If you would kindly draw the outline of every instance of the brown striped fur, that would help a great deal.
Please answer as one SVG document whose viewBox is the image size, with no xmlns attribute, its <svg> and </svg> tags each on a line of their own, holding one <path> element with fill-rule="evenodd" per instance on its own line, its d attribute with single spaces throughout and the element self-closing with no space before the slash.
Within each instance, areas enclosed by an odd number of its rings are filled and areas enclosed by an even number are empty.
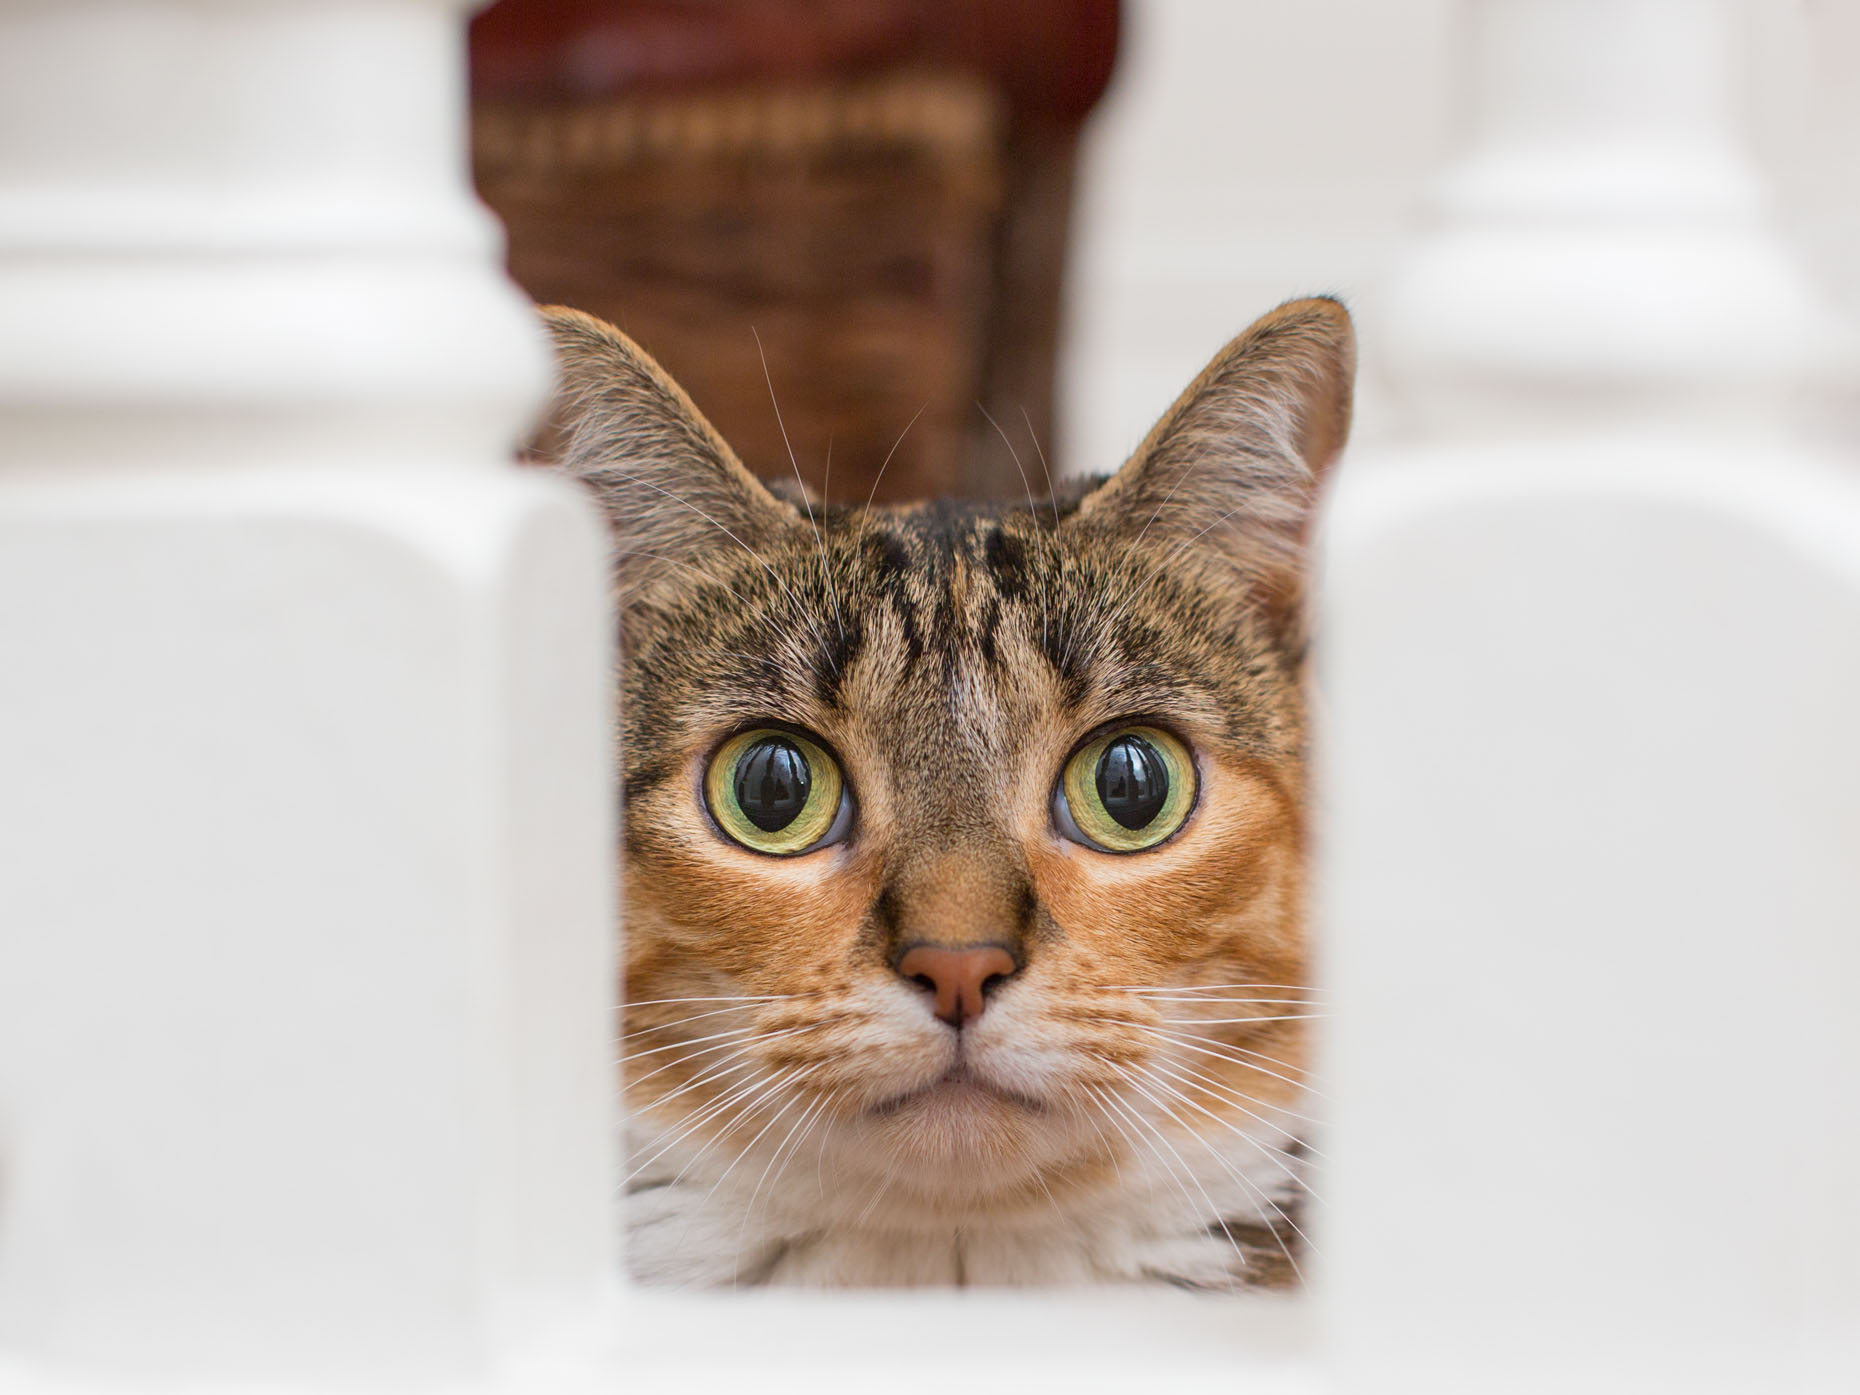
<svg viewBox="0 0 1860 1395">
<path fill-rule="evenodd" d="M 760 485 L 650 358 L 612 327 L 570 310 L 546 310 L 562 366 L 560 462 L 591 489 L 614 527 L 620 624 L 630 1253 L 636 1274 L 664 1282 L 967 1283 L 1156 1280 L 1209 1289 L 1283 1281 L 1294 1272 L 1309 995 L 1302 905 L 1305 717 L 1300 688 L 1304 546 L 1318 480 L 1347 435 L 1353 350 L 1349 317 L 1334 300 L 1283 305 L 1224 348 L 1114 477 L 1020 507 L 937 502 L 892 509 L 822 504 Z M 707 758 L 732 733 L 769 722 L 813 732 L 838 758 L 856 801 L 852 835 L 839 845 L 788 859 L 753 854 L 719 834 L 699 794 Z M 1067 755 L 1095 728 L 1132 718 L 1169 728 L 1194 751 L 1202 781 L 1196 809 L 1177 836 L 1141 854 L 1099 853 L 1059 836 L 1051 808 Z M 894 969 L 901 944 L 1012 944 L 1025 963 L 959 1034 Z M 1290 985 L 1172 994 L 1199 985 Z"/>
</svg>

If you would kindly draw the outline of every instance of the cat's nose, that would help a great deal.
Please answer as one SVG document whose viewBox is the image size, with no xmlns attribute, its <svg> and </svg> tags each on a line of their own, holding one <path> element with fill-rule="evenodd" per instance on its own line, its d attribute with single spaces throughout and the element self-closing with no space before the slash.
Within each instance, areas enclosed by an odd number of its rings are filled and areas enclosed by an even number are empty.
<svg viewBox="0 0 1860 1395">
<path fill-rule="evenodd" d="M 936 1017 L 959 1029 L 982 1014 L 988 993 L 1002 980 L 1018 971 L 1020 964 L 1006 948 L 998 945 L 955 947 L 919 943 L 908 948 L 897 963 L 898 975 L 934 993 Z"/>
</svg>

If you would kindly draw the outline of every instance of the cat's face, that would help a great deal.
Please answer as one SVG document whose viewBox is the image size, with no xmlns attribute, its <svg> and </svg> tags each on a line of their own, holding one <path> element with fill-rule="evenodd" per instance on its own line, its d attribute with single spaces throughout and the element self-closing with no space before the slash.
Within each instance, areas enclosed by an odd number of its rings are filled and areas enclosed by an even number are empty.
<svg viewBox="0 0 1860 1395">
<path fill-rule="evenodd" d="M 1348 405 L 1349 321 L 1332 301 L 1287 306 L 1228 348 L 1114 480 L 1075 498 L 1028 507 L 798 508 L 755 485 L 685 401 L 630 344 L 598 321 L 551 312 L 572 389 L 570 465 L 594 485 L 617 529 L 623 636 L 627 1098 L 675 1143 L 706 1143 L 764 1173 L 806 1145 L 826 1209 L 880 1207 L 893 1225 L 1018 1216 L 1117 1191 L 1123 1169 L 1196 1129 L 1252 1131 L 1283 1152 L 1305 1065 L 1300 554 L 1316 473 L 1341 443 Z"/>
</svg>

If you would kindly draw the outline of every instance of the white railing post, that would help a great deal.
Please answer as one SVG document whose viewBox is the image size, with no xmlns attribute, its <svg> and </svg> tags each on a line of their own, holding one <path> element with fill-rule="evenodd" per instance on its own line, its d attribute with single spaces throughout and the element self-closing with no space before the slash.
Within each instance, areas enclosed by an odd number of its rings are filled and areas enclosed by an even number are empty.
<svg viewBox="0 0 1860 1395">
<path fill-rule="evenodd" d="M 0 0 L 0 1179 L 0 1386 L 92 1378 L 287 1383 L 461 1381 L 490 1375 L 599 1300 L 609 1270 L 610 769 L 604 566 L 599 528 L 567 490 L 505 463 L 544 390 L 546 357 L 520 299 L 495 271 L 496 233 L 464 183 L 462 0 Z"/>
<path fill-rule="evenodd" d="M 1388 369 L 1418 427 L 1410 443 L 1347 464 L 1325 536 L 1320 669 L 1320 918 L 1335 1012 L 1328 1053 L 1336 1124 L 1322 1226 L 1324 1321 L 1339 1390 L 1836 1390 L 1860 1383 L 1860 1018 L 1850 1006 L 1860 940 L 1860 470 L 1800 429 L 1852 361 L 1837 327 L 1795 274 L 1733 139 L 1737 12 L 1724 0 L 1479 0 L 1469 7 L 1475 140 L 1436 200 L 1437 218 L 1389 294 Z"/>
</svg>

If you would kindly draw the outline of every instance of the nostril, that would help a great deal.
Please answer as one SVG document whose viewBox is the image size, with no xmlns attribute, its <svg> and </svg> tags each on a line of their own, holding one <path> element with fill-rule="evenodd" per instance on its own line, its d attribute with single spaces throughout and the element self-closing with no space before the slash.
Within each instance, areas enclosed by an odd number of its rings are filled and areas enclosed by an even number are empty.
<svg viewBox="0 0 1860 1395">
<path fill-rule="evenodd" d="M 895 966 L 899 976 L 934 995 L 934 1015 L 958 1029 L 983 1014 L 986 996 L 1020 968 L 1018 960 L 1003 946 L 991 945 L 960 948 L 929 944 L 910 945 Z"/>
</svg>

